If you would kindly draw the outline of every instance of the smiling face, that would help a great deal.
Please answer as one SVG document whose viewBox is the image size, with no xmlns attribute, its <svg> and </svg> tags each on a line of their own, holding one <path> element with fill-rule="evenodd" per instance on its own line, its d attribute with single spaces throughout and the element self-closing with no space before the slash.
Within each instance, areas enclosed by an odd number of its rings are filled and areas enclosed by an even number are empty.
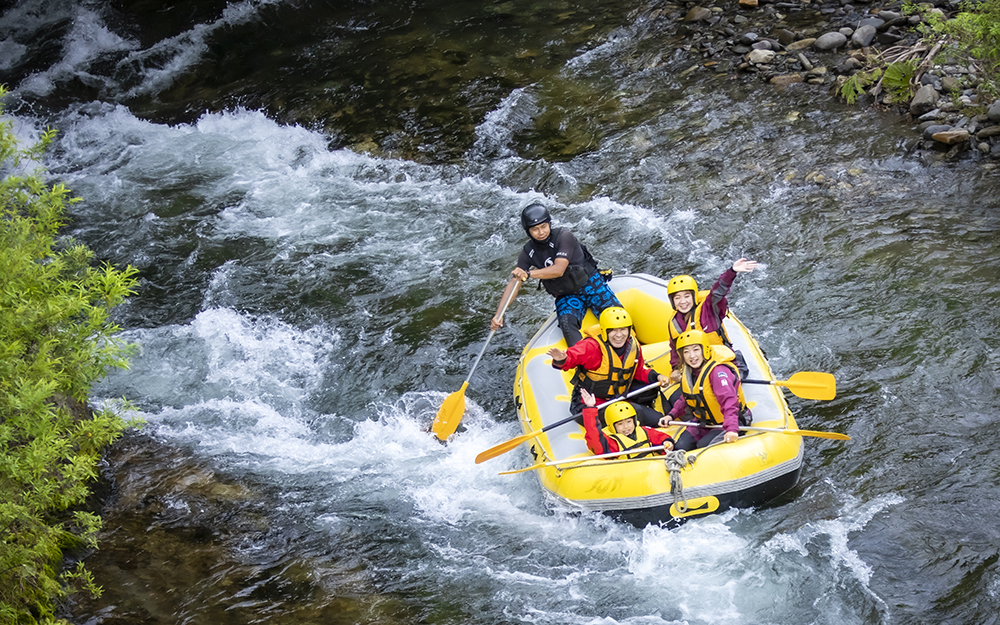
<svg viewBox="0 0 1000 625">
<path fill-rule="evenodd" d="M 685 363 L 692 368 L 699 368 L 704 361 L 703 351 L 701 345 L 688 345 L 682 348 L 681 353 Z"/>
<path fill-rule="evenodd" d="M 626 342 L 630 333 L 630 328 L 626 327 L 622 328 L 612 328 L 607 331 L 608 337 L 608 342 L 615 348 L 621 348 Z"/>
<path fill-rule="evenodd" d="M 541 242 L 548 239 L 551 230 L 549 222 L 543 222 L 529 228 L 528 232 L 531 237 L 537 241 Z"/>
<path fill-rule="evenodd" d="M 617 433 L 630 437 L 635 430 L 635 417 L 631 418 L 627 418 L 620 421 L 616 422 L 614 426 Z"/>
<path fill-rule="evenodd" d="M 687 290 L 685 291 L 679 291 L 673 295 L 673 305 L 675 309 L 683 314 L 685 314 L 693 308 L 694 304 L 694 292 Z"/>
</svg>

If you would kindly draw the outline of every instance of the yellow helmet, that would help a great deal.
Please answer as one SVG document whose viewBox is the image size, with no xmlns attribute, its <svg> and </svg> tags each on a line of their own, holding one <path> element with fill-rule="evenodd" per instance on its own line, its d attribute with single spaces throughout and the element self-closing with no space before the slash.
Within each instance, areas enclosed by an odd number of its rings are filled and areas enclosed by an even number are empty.
<svg viewBox="0 0 1000 625">
<path fill-rule="evenodd" d="M 699 330 L 688 330 L 679 335 L 676 341 L 676 350 L 678 355 L 682 355 L 682 349 L 687 346 L 694 345 L 699 345 L 702 347 L 703 359 L 710 360 L 712 356 L 712 347 L 705 333 Z"/>
<path fill-rule="evenodd" d="M 668 298 L 672 305 L 673 301 L 673 295 L 678 292 L 689 290 L 696 294 L 698 290 L 696 281 L 689 275 L 679 275 L 674 277 L 668 282 L 667 289 Z"/>
<path fill-rule="evenodd" d="M 636 412 L 632 405 L 624 401 L 619 401 L 609 406 L 605 409 L 604 416 L 605 421 L 608 427 L 614 429 L 615 424 L 626 419 L 636 417 Z"/>
<path fill-rule="evenodd" d="M 618 307 L 610 307 L 602 311 L 600 315 L 599 322 L 601 330 L 602 339 L 608 341 L 608 331 L 612 329 L 630 327 L 633 325 L 630 315 L 624 308 Z"/>
</svg>

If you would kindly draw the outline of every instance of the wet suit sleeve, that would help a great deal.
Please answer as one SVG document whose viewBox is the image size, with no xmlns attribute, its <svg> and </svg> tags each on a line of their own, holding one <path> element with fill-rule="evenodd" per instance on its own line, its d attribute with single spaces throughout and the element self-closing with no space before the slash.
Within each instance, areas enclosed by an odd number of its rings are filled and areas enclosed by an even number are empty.
<svg viewBox="0 0 1000 625">
<path fill-rule="evenodd" d="M 577 266 L 582 266 L 584 262 L 584 256 L 582 248 L 579 242 L 573 234 L 569 230 L 562 228 L 559 233 L 556 252 L 556 258 L 566 258 L 570 265 Z"/>
<path fill-rule="evenodd" d="M 517 267 L 525 271 L 529 271 L 532 266 L 530 259 L 527 253 L 522 249 L 518 256 L 517 263 Z"/>
</svg>

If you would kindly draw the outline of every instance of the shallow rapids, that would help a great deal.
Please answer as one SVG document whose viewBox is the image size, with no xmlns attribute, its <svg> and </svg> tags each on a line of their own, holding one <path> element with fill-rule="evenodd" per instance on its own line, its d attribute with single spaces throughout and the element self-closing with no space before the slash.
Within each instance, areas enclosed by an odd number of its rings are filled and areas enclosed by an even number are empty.
<svg viewBox="0 0 1000 625">
<path fill-rule="evenodd" d="M 126 337 L 140 346 L 129 370 L 113 374 L 95 389 L 95 403 L 132 400 L 147 424 L 108 453 L 107 486 L 95 498 L 106 518 L 101 550 L 86 557 L 104 596 L 74 599 L 63 614 L 72 623 L 461 623 L 465 624 L 988 623 L 1000 612 L 999 458 L 993 441 L 1000 396 L 1000 177 L 990 164 L 950 163 L 907 152 L 908 121 L 894 114 L 849 107 L 809 84 L 779 91 L 744 76 L 690 67 L 704 60 L 684 47 L 669 5 L 508 2 L 382 3 L 260 2 L 175 4 L 155 9 L 138 2 L 23 0 L 1 13 L 0 77 L 12 90 L 7 109 L 23 137 L 52 124 L 60 135 L 45 165 L 79 196 L 68 231 L 107 261 L 140 268 L 141 290 L 118 313 Z M 764 509 L 732 511 L 672 530 L 626 526 L 599 516 L 571 514 L 544 498 L 533 474 L 497 475 L 528 464 L 524 449 L 476 466 L 478 452 L 519 434 L 511 390 L 519 350 L 552 310 L 552 298 L 529 287 L 515 302 L 469 384 L 463 433 L 444 446 L 425 433 L 443 398 L 459 388 L 489 331 L 488 324 L 524 236 L 516 216 L 531 201 L 542 201 L 615 273 L 692 274 L 705 289 L 731 261 L 744 255 L 763 264 L 736 282 L 729 303 L 765 349 L 779 379 L 807 369 L 835 374 L 839 396 L 825 403 L 789 398 L 800 428 L 848 433 L 849 443 L 810 438 L 800 487 Z"/>
</svg>

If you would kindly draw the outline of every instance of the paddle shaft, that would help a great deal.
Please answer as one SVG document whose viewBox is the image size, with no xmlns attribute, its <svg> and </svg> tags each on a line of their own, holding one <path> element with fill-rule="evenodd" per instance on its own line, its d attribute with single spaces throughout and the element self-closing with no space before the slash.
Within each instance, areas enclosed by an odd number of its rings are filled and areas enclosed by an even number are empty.
<svg viewBox="0 0 1000 625">
<path fill-rule="evenodd" d="M 750 426 L 740 426 L 738 430 L 747 431 L 757 431 L 824 438 L 834 440 L 851 440 L 848 435 L 833 432 L 829 432 L 794 429 L 769 428 Z M 673 425 L 703 427 L 711 429 L 719 429 L 724 426 L 720 425 L 702 426 L 695 422 L 671 421 L 667 425 Z"/>
<path fill-rule="evenodd" d="M 582 412 L 570 414 L 569 417 L 523 435 L 509 440 L 484 451 L 479 454 L 475 459 L 476 465 L 492 458 L 503 454 L 519 446 L 521 443 L 534 438 L 543 433 L 570 422 L 581 416 Z M 602 408 L 614 403 L 627 399 L 653 388 L 659 385 L 659 382 L 654 382 L 631 392 L 625 395 L 614 398 L 602 404 L 598 407 Z"/>
<path fill-rule="evenodd" d="M 625 452 L 619 451 L 604 454 L 587 456 L 580 458 L 549 461 L 533 465 L 520 469 L 502 472 L 498 475 L 504 475 L 520 473 L 548 466 L 554 466 L 575 464 L 574 465 L 594 460 L 612 458 L 616 458 L 625 454 Z M 664 445 L 660 445 L 647 448 L 642 448 L 641 452 L 668 451 Z M 663 455 L 657 455 L 640 458 L 629 458 L 628 461 L 651 460 L 649 459 L 663 460 Z M 601 466 L 612 464 L 609 462 L 601 462 Z M 570 468 L 580 468 L 578 467 L 567 467 Z"/>
<path fill-rule="evenodd" d="M 499 315 L 502 319 L 509 305 L 513 300 L 519 289 L 521 282 L 518 278 L 512 278 L 508 285 L 509 293 L 504 300 Z M 485 352 L 486 348 L 496 332 L 494 328 L 489 334 L 475 360 L 465 381 L 467 383 L 470 381 L 473 374 Z"/>
</svg>

